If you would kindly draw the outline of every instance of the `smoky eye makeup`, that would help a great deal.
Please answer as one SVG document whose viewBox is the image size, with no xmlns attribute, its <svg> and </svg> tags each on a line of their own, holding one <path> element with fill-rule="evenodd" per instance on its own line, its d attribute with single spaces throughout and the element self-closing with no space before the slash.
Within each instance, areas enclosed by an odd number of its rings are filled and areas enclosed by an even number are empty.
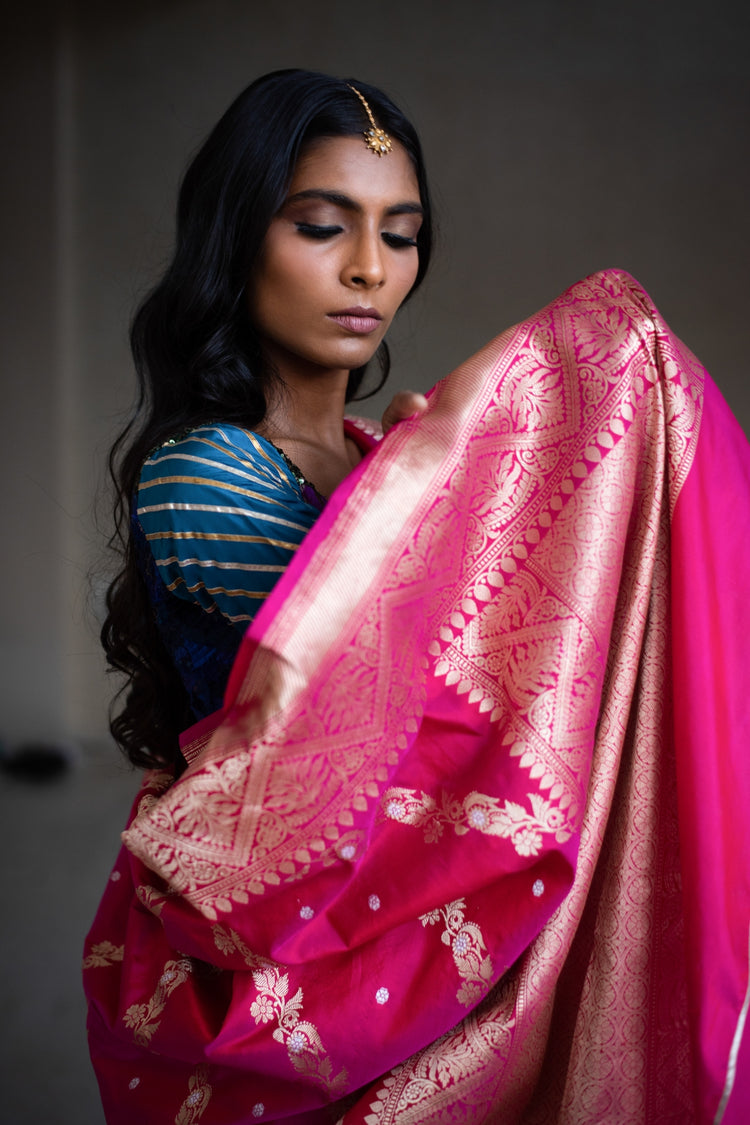
<svg viewBox="0 0 750 1125">
<path fill-rule="evenodd" d="M 383 240 L 393 249 L 402 249 L 415 248 L 418 246 L 416 237 L 413 238 L 405 235 L 397 234 L 392 232 L 384 231 L 382 235 Z"/>
<path fill-rule="evenodd" d="M 330 224 L 313 224 L 297 221 L 294 226 L 298 233 L 310 239 L 323 240 L 334 237 L 342 232 L 344 228 L 338 225 Z M 405 249 L 417 247 L 417 239 L 408 235 L 386 230 L 381 233 L 381 237 L 388 246 L 394 249 Z"/>
<path fill-rule="evenodd" d="M 309 238 L 323 240 L 331 237 L 342 232 L 343 228 L 339 225 L 335 224 L 319 224 L 300 221 L 295 221 L 295 229 L 301 234 Z"/>
<path fill-rule="evenodd" d="M 350 228 L 360 210 L 359 206 L 349 198 L 326 191 L 311 190 L 288 199 L 280 214 L 292 225 L 297 233 L 306 238 L 320 241 L 332 238 Z M 409 203 L 396 205 L 383 214 L 380 235 L 386 245 L 395 249 L 411 248 L 417 245 L 417 236 L 423 220 L 422 208 L 418 205 Z"/>
</svg>

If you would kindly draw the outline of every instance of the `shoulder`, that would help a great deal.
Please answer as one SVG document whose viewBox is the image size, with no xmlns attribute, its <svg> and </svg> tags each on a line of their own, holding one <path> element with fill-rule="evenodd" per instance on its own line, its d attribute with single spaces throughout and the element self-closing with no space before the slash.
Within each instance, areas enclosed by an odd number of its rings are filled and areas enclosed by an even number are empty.
<svg viewBox="0 0 750 1125">
<path fill-rule="evenodd" d="M 293 477 L 280 454 L 262 437 L 236 426 L 205 425 L 169 441 L 153 452 L 143 465 L 137 493 L 135 520 L 166 590 L 187 601 L 195 601 L 210 614 L 217 610 L 233 624 L 246 625 L 287 566 L 297 548 L 319 513 L 304 501 Z"/>
<path fill-rule="evenodd" d="M 252 432 L 233 425 L 212 424 L 199 427 L 168 441 L 151 453 L 142 468 L 139 489 L 167 484 L 171 486 L 219 483 L 243 487 L 254 483 L 272 487 L 282 487 L 288 483 L 288 472 L 282 459 L 270 444 Z"/>
<path fill-rule="evenodd" d="M 137 491 L 137 516 L 148 538 L 179 534 L 187 539 L 190 533 L 216 532 L 218 525 L 229 532 L 231 522 L 252 520 L 266 531 L 270 524 L 302 533 L 310 527 L 317 513 L 307 505 L 300 494 L 296 481 L 281 455 L 269 442 L 252 432 L 233 425 L 212 424 L 199 427 L 165 443 L 151 454 L 143 465 Z"/>
<path fill-rule="evenodd" d="M 295 509 L 303 503 L 295 478 L 280 452 L 269 442 L 253 432 L 231 425 L 212 424 L 200 427 L 165 443 L 151 454 L 142 467 L 138 488 L 138 506 L 140 515 L 147 506 L 168 502 L 170 506 L 201 503 L 225 506 L 287 508 Z"/>
</svg>

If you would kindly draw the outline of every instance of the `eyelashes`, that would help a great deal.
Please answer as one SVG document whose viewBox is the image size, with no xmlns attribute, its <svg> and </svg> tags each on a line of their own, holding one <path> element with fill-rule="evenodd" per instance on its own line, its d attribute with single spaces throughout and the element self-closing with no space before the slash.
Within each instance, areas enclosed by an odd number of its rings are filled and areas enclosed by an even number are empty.
<svg viewBox="0 0 750 1125">
<path fill-rule="evenodd" d="M 385 232 L 382 236 L 387 245 L 394 249 L 413 248 L 417 248 L 417 240 L 406 236 Z"/>
<path fill-rule="evenodd" d="M 302 234 L 313 239 L 324 240 L 343 232 L 343 228 L 339 226 L 331 226 L 317 225 L 300 222 L 295 224 L 297 230 Z"/>
<path fill-rule="evenodd" d="M 343 232 L 343 227 L 335 225 L 321 225 L 298 222 L 294 224 L 298 232 L 306 237 L 317 240 L 327 240 Z M 417 248 L 417 239 L 385 231 L 382 236 L 384 242 L 392 249 Z"/>
</svg>

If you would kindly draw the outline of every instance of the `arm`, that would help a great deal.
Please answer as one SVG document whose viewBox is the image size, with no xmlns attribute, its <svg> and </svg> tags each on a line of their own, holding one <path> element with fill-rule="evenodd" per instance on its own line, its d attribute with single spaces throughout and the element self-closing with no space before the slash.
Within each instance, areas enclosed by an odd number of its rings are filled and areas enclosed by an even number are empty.
<svg viewBox="0 0 750 1125">
<path fill-rule="evenodd" d="M 243 632 L 284 570 L 319 513 L 303 500 L 287 467 L 273 447 L 255 435 L 234 426 L 205 426 L 161 447 L 144 464 L 138 489 L 137 515 L 165 588 L 180 599 L 200 605 L 207 613 L 219 613 Z"/>
</svg>

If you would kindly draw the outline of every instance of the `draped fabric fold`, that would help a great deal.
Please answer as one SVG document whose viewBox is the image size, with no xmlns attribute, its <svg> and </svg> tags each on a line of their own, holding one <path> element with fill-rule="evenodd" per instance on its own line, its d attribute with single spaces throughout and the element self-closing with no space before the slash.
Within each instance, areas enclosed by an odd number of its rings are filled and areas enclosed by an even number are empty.
<svg viewBox="0 0 750 1125">
<path fill-rule="evenodd" d="M 149 1123 L 343 1122 L 349 1125 L 438 1122 L 741 1122 L 750 1106 L 746 1034 L 750 908 L 750 690 L 750 607 L 739 579 L 750 566 L 750 451 L 702 366 L 666 327 L 639 284 L 621 271 L 606 271 L 577 284 L 541 312 L 497 338 L 434 389 L 426 415 L 398 425 L 336 492 L 243 641 L 221 713 L 188 734 L 184 775 L 148 774 L 84 953 L 91 1051 L 110 1125 Z"/>
</svg>

